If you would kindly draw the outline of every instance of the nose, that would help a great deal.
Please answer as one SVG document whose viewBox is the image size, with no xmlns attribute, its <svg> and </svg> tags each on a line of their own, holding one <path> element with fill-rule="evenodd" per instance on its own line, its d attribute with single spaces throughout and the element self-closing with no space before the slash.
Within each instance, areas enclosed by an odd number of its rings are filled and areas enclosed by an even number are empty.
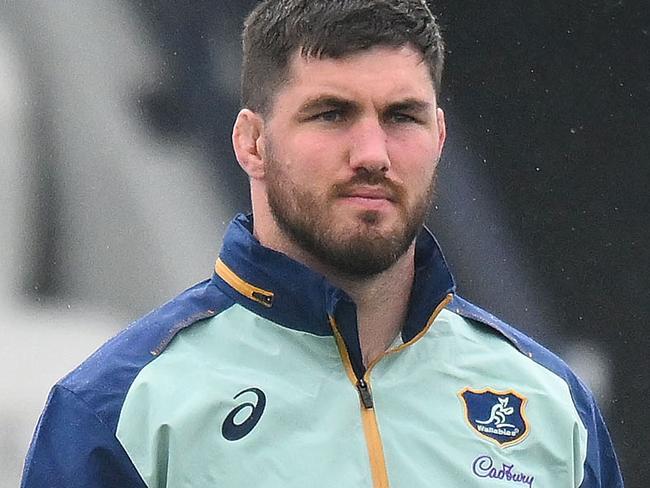
<svg viewBox="0 0 650 488">
<path fill-rule="evenodd" d="M 388 149 L 388 141 L 386 132 L 377 118 L 368 117 L 358 121 L 351 129 L 350 140 L 349 164 L 355 170 L 364 169 L 371 173 L 375 173 L 380 172 L 385 173 L 390 169 L 391 165 Z"/>
</svg>

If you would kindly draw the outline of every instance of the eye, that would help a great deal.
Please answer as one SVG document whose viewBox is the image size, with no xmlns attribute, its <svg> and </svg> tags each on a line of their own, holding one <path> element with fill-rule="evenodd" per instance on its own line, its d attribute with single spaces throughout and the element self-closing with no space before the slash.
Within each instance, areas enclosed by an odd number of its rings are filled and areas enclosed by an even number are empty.
<svg viewBox="0 0 650 488">
<path fill-rule="evenodd" d="M 325 111 L 315 115 L 313 118 L 314 120 L 318 120 L 326 122 L 338 122 L 343 120 L 344 116 L 343 111 L 336 109 L 338 110 L 333 110 Z"/>
<path fill-rule="evenodd" d="M 416 123 L 420 121 L 411 115 L 401 112 L 396 112 L 391 114 L 390 113 L 389 119 L 391 122 L 398 123 Z"/>
</svg>

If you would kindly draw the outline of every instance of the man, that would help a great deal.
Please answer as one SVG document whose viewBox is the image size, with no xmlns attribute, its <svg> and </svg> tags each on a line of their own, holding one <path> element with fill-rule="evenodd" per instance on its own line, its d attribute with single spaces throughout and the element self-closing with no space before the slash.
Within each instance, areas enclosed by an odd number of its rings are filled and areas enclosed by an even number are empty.
<svg viewBox="0 0 650 488">
<path fill-rule="evenodd" d="M 238 161 L 250 179 L 253 214 L 235 218 L 227 232 L 213 276 L 129 327 L 54 387 L 31 446 L 22 486 L 109 487 L 319 486 L 372 487 L 482 487 L 486 486 L 620 487 L 622 482 L 610 439 L 591 394 L 560 360 L 520 333 L 457 296 L 442 255 L 423 222 L 432 199 L 436 168 L 445 138 L 445 117 L 437 102 L 443 59 L 443 44 L 433 16 L 422 0 L 272 0 L 262 2 L 248 17 L 244 31 L 243 106 L 233 129 L 233 144 Z"/>
</svg>

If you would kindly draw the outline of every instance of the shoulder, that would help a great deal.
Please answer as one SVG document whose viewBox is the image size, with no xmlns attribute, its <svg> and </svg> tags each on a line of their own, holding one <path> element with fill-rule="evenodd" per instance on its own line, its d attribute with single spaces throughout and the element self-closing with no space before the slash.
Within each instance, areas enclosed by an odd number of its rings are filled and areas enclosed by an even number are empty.
<svg viewBox="0 0 650 488">
<path fill-rule="evenodd" d="M 63 486 L 75 487 L 98 486 L 146 486 L 116 434 L 121 412 L 127 395 L 134 381 L 143 369 L 161 356 L 176 334 L 203 320 L 217 315 L 232 306 L 232 300 L 223 295 L 209 280 L 196 285 L 134 323 L 103 345 L 78 367 L 53 387 L 37 426 L 25 463 L 22 487 Z"/>
<path fill-rule="evenodd" d="M 100 420 L 112 428 L 116 426 L 120 410 L 129 388 L 142 369 L 161 355 L 178 333 L 205 319 L 216 316 L 231 306 L 234 302 L 221 292 L 209 279 L 190 288 L 168 302 L 133 323 L 104 344 L 80 365 L 57 384 L 74 395 L 98 416 Z"/>
<path fill-rule="evenodd" d="M 589 418 L 588 412 L 595 407 L 593 398 L 590 392 L 564 361 L 523 333 L 486 311 L 456 295 L 439 317 L 440 324 L 450 339 L 458 357 L 453 360 L 461 369 L 468 388 L 478 390 L 489 388 L 494 390 L 528 392 L 532 395 L 541 395 L 536 402 L 544 404 L 544 409 L 558 417 L 558 422 L 564 422 L 567 429 L 574 423 L 581 425 Z"/>
<path fill-rule="evenodd" d="M 489 312 L 456 295 L 447 307 L 447 310 L 467 320 L 479 329 L 482 333 L 495 335 L 511 347 L 513 354 L 524 356 L 527 360 L 544 369 L 567 384 L 571 392 L 573 399 L 581 407 L 582 403 L 593 404 L 593 397 L 583 382 L 579 379 L 565 362 L 556 355 L 519 330 L 503 321 Z"/>
<path fill-rule="evenodd" d="M 484 352 L 486 360 L 480 364 L 481 369 L 493 367 L 499 377 L 540 389 L 541 396 L 546 399 L 546 413 L 554 412 L 553 419 L 555 425 L 569 427 L 558 414 L 575 418 L 579 421 L 580 440 L 583 475 L 581 487 L 622 487 L 623 483 L 611 439 L 592 393 L 564 361 L 528 336 L 488 312 L 456 295 L 446 309 L 452 320 L 477 343 L 477 349 Z"/>
</svg>

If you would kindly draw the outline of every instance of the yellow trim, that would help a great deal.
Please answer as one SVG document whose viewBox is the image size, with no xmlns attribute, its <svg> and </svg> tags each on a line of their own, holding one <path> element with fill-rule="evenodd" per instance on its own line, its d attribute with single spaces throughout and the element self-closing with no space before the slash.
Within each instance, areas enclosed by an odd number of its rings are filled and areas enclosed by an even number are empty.
<svg viewBox="0 0 650 488">
<path fill-rule="evenodd" d="M 273 292 L 259 288 L 243 280 L 237 275 L 219 258 L 216 262 L 215 267 L 215 271 L 223 280 L 240 293 L 250 299 L 267 307 L 271 307 L 273 302 L 274 295 Z"/>
<path fill-rule="evenodd" d="M 389 488 L 389 484 L 381 437 L 378 426 L 374 408 L 365 408 L 360 401 L 361 418 L 367 445 L 374 488 Z M 344 365 L 347 375 L 354 387 L 357 388 L 357 379 L 352 367 L 349 355 L 345 344 L 334 319 L 330 316 L 330 322 Z M 370 388 L 369 378 L 366 373 L 364 379 Z"/>
<path fill-rule="evenodd" d="M 333 317 L 329 317 L 330 324 L 334 334 L 337 345 L 345 367 L 346 372 L 351 383 L 356 387 L 357 379 L 352 367 L 350 357 L 341 334 L 335 321 Z"/>
<path fill-rule="evenodd" d="M 506 448 L 521 443 L 528 437 L 530 430 L 530 425 L 525 412 L 525 408 L 527 404 L 527 398 L 512 389 L 501 391 L 488 387 L 478 390 L 473 389 L 469 387 L 465 387 L 456 394 L 458 396 L 463 406 L 465 420 L 473 432 L 485 439 L 497 445 L 502 448 Z M 503 443 L 500 443 L 496 440 L 478 431 L 472 424 L 469 418 L 469 413 L 465 399 L 463 397 L 463 393 L 468 392 L 468 391 L 477 394 L 481 394 L 489 392 L 499 396 L 512 394 L 522 401 L 521 408 L 521 415 L 524 422 L 525 430 L 524 434 L 519 438 L 515 440 Z"/>
<path fill-rule="evenodd" d="M 369 452 L 370 456 L 371 470 L 373 481 L 374 488 L 388 488 L 389 484 L 381 437 L 378 426 L 374 408 L 367 409 L 361 406 L 361 416 Z"/>
</svg>

